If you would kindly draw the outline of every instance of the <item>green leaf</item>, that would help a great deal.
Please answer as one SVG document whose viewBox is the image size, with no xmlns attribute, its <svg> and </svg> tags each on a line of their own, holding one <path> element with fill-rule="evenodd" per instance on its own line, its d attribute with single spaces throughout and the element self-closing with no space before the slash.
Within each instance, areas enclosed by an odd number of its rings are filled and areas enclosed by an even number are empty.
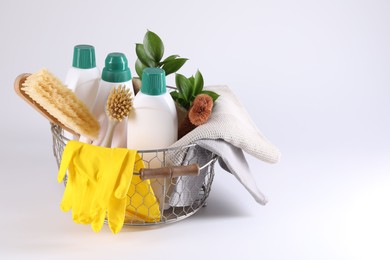
<svg viewBox="0 0 390 260">
<path fill-rule="evenodd" d="M 136 72 L 138 75 L 141 80 L 142 78 L 142 73 L 145 68 L 146 68 L 148 67 L 144 64 L 138 59 L 137 59 L 135 64 L 135 68 Z"/>
<path fill-rule="evenodd" d="M 168 57 L 161 62 L 159 63 L 162 65 L 170 61 L 174 60 L 180 56 L 178 55 L 172 55 Z"/>
<path fill-rule="evenodd" d="M 189 110 L 189 109 L 191 106 L 191 104 L 187 101 L 182 98 L 179 98 L 177 101 L 180 105 L 181 106 L 187 110 Z"/>
<path fill-rule="evenodd" d="M 193 89 L 194 93 L 195 96 L 202 92 L 204 84 L 203 76 L 202 75 L 198 69 L 195 75 L 194 90 Z"/>
<path fill-rule="evenodd" d="M 184 58 L 178 58 L 173 60 L 172 60 L 165 63 L 161 68 L 165 70 L 166 75 L 168 75 L 177 72 L 185 63 L 188 59 Z"/>
<path fill-rule="evenodd" d="M 147 55 L 143 44 L 136 43 L 136 53 L 138 58 L 142 63 L 148 67 L 156 67 L 156 63 Z"/>
<path fill-rule="evenodd" d="M 189 79 L 188 79 L 184 76 L 180 74 L 176 74 L 175 80 L 176 84 L 176 86 L 186 102 L 190 101 L 192 93 L 191 88 L 191 83 Z"/>
<path fill-rule="evenodd" d="M 174 101 L 176 102 L 182 107 L 188 110 L 190 106 L 188 102 L 185 100 L 184 99 L 180 93 L 176 91 L 172 91 L 171 93 L 170 91 L 170 94 Z"/>
<path fill-rule="evenodd" d="M 164 52 L 164 45 L 160 37 L 156 34 L 155 33 L 148 30 L 144 37 L 143 42 L 143 46 L 144 44 L 146 54 L 153 60 L 157 63 L 159 63 L 163 56 Z"/>
<path fill-rule="evenodd" d="M 192 75 L 190 78 L 187 78 L 190 80 L 191 84 L 191 100 L 192 102 L 195 98 L 196 97 L 195 90 L 195 79 Z M 191 101 L 191 106 L 192 104 L 192 103 Z"/>
<path fill-rule="evenodd" d="M 190 80 L 192 86 L 194 86 L 194 84 L 195 80 L 193 76 L 189 77 L 191 78 L 187 78 Z"/>
<path fill-rule="evenodd" d="M 220 95 L 212 91 L 211 91 L 204 90 L 200 92 L 203 94 L 206 94 L 210 96 L 213 100 L 214 103 L 218 98 Z"/>
<path fill-rule="evenodd" d="M 179 93 L 177 91 L 173 91 L 171 92 L 170 93 L 170 94 L 173 100 L 176 101 L 177 101 L 179 97 Z"/>
</svg>

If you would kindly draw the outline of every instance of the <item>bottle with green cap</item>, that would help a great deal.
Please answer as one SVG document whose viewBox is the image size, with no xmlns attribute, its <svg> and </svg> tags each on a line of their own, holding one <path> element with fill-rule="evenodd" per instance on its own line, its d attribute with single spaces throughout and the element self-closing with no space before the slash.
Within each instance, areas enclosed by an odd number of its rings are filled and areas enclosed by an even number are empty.
<svg viewBox="0 0 390 260">
<path fill-rule="evenodd" d="M 131 74 L 126 56 L 123 53 L 117 52 L 109 53 L 105 60 L 105 67 L 103 68 L 98 90 L 92 110 L 92 114 L 97 118 L 100 124 L 99 138 L 92 143 L 96 145 L 101 145 L 106 134 L 108 126 L 108 118 L 106 114 L 106 103 L 111 90 L 117 86 L 122 85 L 129 89 L 134 98 L 134 92 L 131 79 Z M 115 129 L 113 134 L 112 147 L 120 147 L 125 148 L 127 143 L 126 139 L 127 137 L 127 119 L 119 122 Z"/>
<path fill-rule="evenodd" d="M 144 68 L 142 75 L 142 85 L 140 90 L 135 97 L 133 103 L 134 110 L 130 114 L 128 119 L 127 134 L 127 148 L 139 150 L 157 149 L 166 148 L 174 143 L 177 139 L 177 134 L 178 128 L 176 108 L 173 100 L 167 90 L 165 76 L 165 71 L 159 68 Z M 149 163 L 149 168 L 157 167 L 161 167 L 160 159 L 153 155 L 154 158 L 150 158 Z"/>
<path fill-rule="evenodd" d="M 95 48 L 91 45 L 82 44 L 74 46 L 72 67 L 68 71 L 66 75 L 65 84 L 68 88 L 72 90 L 81 101 L 91 110 L 98 90 L 100 77 L 100 70 L 96 67 L 95 54 Z M 78 139 L 78 137 L 71 134 L 65 131 L 64 136 L 69 139 Z M 82 136 L 80 140 L 84 139 Z"/>
<path fill-rule="evenodd" d="M 95 54 L 95 48 L 91 45 L 82 44 L 74 46 L 73 59 L 72 67 L 68 70 L 65 81 L 65 85 L 74 92 L 79 99 L 82 100 L 89 109 L 92 109 L 93 104 L 96 96 L 99 84 L 100 74 L 100 70 L 96 67 Z"/>
<path fill-rule="evenodd" d="M 144 68 L 142 75 L 142 85 L 140 90 L 135 97 L 133 103 L 133 110 L 130 114 L 128 119 L 127 134 L 127 148 L 138 150 L 153 150 L 166 148 L 171 145 L 177 140 L 178 126 L 177 115 L 175 105 L 173 100 L 166 88 L 165 71 L 158 68 Z M 160 207 L 167 210 L 168 203 L 165 203 L 166 191 L 161 184 L 166 182 L 165 178 L 151 179 L 151 184 L 154 194 L 160 203 Z M 147 168 L 157 168 L 162 167 L 162 160 L 164 156 L 163 152 L 158 152 L 154 153 L 143 153 L 143 160 L 147 162 Z"/>
</svg>

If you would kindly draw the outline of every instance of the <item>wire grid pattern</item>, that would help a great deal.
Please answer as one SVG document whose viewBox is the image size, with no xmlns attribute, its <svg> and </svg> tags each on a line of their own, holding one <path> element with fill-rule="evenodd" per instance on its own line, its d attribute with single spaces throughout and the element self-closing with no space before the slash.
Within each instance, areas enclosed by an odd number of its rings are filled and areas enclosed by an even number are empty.
<svg viewBox="0 0 390 260">
<path fill-rule="evenodd" d="M 191 216 L 201 208 L 206 205 L 206 200 L 211 190 L 214 174 L 214 165 L 217 159 L 216 155 L 206 150 L 195 144 L 176 148 L 142 151 L 137 151 L 141 156 L 146 168 L 155 168 L 185 165 L 198 164 L 200 168 L 200 176 L 184 176 L 173 178 L 158 178 L 142 181 L 138 178 L 133 178 L 127 197 L 127 203 L 125 219 L 125 225 L 149 225 L 175 222 Z M 51 128 L 53 140 L 53 151 L 58 167 L 61 163 L 61 159 L 64 148 L 68 140 L 64 135 L 63 130 L 58 126 L 52 124 Z M 134 172 L 135 177 L 140 173 Z M 64 183 L 68 180 L 65 178 Z"/>
</svg>

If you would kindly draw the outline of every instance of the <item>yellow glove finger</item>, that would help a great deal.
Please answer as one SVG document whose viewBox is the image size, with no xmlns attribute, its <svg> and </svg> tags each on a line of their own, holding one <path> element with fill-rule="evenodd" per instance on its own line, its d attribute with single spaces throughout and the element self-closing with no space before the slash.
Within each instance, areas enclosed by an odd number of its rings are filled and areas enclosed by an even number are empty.
<svg viewBox="0 0 390 260">
<path fill-rule="evenodd" d="M 72 217 L 74 222 L 82 224 L 87 224 L 91 223 L 90 212 L 88 206 L 90 203 L 86 197 L 92 194 L 88 188 L 88 178 L 81 173 L 76 171 L 74 167 L 73 163 L 69 163 L 68 180 L 61 205 L 61 209 L 64 211 L 69 211 L 72 207 Z"/>
<path fill-rule="evenodd" d="M 75 223 L 86 224 L 85 221 L 86 216 L 84 215 L 89 215 L 89 210 L 86 214 L 85 212 L 85 202 L 84 198 L 87 193 L 88 195 L 88 179 L 85 175 L 80 173 L 80 172 L 75 171 L 74 177 L 75 177 L 72 201 L 72 217 Z"/>
<path fill-rule="evenodd" d="M 95 232 L 99 232 L 101 229 L 103 225 L 105 218 L 106 214 L 106 210 L 101 209 L 96 212 L 96 214 L 92 220 L 91 227 Z"/>
<path fill-rule="evenodd" d="M 121 199 L 125 198 L 130 186 L 131 180 L 133 176 L 134 165 L 135 161 L 136 151 L 132 150 L 122 149 L 120 150 L 126 150 L 126 156 L 124 160 L 119 160 L 119 156 L 114 157 L 117 158 L 116 164 L 121 165 L 118 184 L 115 190 L 115 197 L 119 199 Z"/>
<path fill-rule="evenodd" d="M 117 186 L 128 187 L 130 180 L 128 180 L 127 184 L 122 184 L 122 186 L 120 181 L 123 168 L 129 167 L 127 164 L 128 154 L 129 154 L 127 149 L 119 148 L 112 149 L 106 148 L 102 148 L 99 150 L 104 152 L 104 153 L 100 161 L 102 162 L 101 167 L 98 174 L 98 187 L 92 203 L 92 213 L 96 212 L 101 209 L 107 209 L 111 195 L 113 194 Z"/>
<path fill-rule="evenodd" d="M 74 218 L 77 222 L 78 216 L 77 210 L 79 206 L 78 199 L 80 196 L 79 191 L 83 184 L 78 181 L 82 179 L 78 174 L 78 172 L 75 168 L 73 161 L 80 153 L 80 149 L 82 149 L 82 143 L 75 141 L 69 141 L 65 148 L 63 153 L 60 167 L 57 179 L 60 183 L 64 178 L 68 168 L 68 177 L 67 184 L 65 189 L 63 198 L 61 204 L 61 209 L 64 211 L 68 211 L 73 208 L 72 214 Z M 76 206 L 76 210 L 74 209 Z"/>
<path fill-rule="evenodd" d="M 107 217 L 109 226 L 111 231 L 115 234 L 116 234 L 122 229 L 124 222 L 125 216 L 126 202 L 126 198 L 121 199 L 117 199 L 115 196 L 111 196 L 110 201 L 108 206 Z"/>
<path fill-rule="evenodd" d="M 75 197 L 77 206 L 74 210 L 75 221 L 82 224 L 90 224 L 93 218 L 91 210 L 91 203 L 97 191 L 97 182 L 96 180 L 99 167 L 99 163 L 94 152 L 91 152 L 96 150 L 94 146 L 85 144 L 79 149 L 79 153 L 75 160 L 77 166 L 76 170 L 79 175 L 80 182 L 78 182 L 78 193 Z"/>
<path fill-rule="evenodd" d="M 124 223 L 127 197 L 127 193 L 132 182 L 134 166 L 137 154 L 139 159 L 140 156 L 133 150 L 122 149 L 116 151 L 119 153 L 125 151 L 126 155 L 124 159 L 120 159 L 121 157 L 117 155 L 114 156 L 118 161 L 115 162 L 116 165 L 121 165 L 117 183 L 117 186 L 115 190 L 115 194 L 112 194 L 108 205 L 107 217 L 109 226 L 111 231 L 116 235 L 122 228 Z"/>
<path fill-rule="evenodd" d="M 91 209 L 91 203 L 96 193 L 97 185 L 97 175 L 99 171 L 100 165 L 99 151 L 98 147 L 87 144 L 76 142 L 80 147 L 74 153 L 73 161 L 75 177 L 73 193 L 73 200 L 72 202 L 73 206 L 72 217 L 76 223 L 86 224 L 90 224 L 92 222 Z"/>
</svg>

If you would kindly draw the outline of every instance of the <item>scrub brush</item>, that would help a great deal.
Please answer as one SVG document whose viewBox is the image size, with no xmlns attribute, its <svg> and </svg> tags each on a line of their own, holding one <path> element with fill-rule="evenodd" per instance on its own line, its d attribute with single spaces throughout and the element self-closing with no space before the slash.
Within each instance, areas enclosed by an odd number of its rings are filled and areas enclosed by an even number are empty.
<svg viewBox="0 0 390 260">
<path fill-rule="evenodd" d="M 106 109 L 106 113 L 109 119 L 108 128 L 105 136 L 102 143 L 102 146 L 107 147 L 111 147 L 112 139 L 113 139 L 113 135 L 116 125 L 128 116 L 130 112 L 133 108 L 132 99 L 132 94 L 129 89 L 127 89 L 124 85 L 120 85 L 116 88 L 113 88 L 110 93 L 107 100 Z"/>
<path fill-rule="evenodd" d="M 213 106 L 213 99 L 209 95 L 205 94 L 198 94 L 195 98 L 191 107 L 187 115 L 181 124 L 178 130 L 178 137 L 179 139 L 194 129 L 198 126 L 203 124 L 207 122 L 212 112 Z"/>
<path fill-rule="evenodd" d="M 58 125 L 67 131 L 75 135 L 81 135 L 95 140 L 98 136 L 100 126 L 98 122 L 93 116 L 85 105 L 72 91 L 62 84 L 63 83 L 46 69 L 41 69 L 40 71 L 34 74 L 22 74 L 16 78 L 14 86 L 16 93 L 43 115 L 52 123 Z"/>
</svg>

